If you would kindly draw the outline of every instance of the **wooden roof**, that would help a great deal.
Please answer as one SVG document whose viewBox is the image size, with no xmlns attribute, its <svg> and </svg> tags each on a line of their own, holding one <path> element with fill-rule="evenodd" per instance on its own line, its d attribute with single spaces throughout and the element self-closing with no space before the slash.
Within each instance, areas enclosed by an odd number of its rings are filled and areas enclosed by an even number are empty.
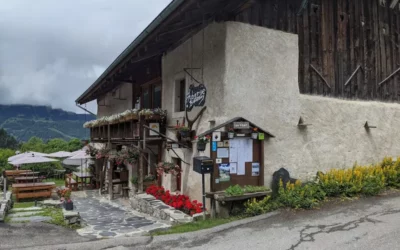
<svg viewBox="0 0 400 250">
<path fill-rule="evenodd" d="M 249 124 L 253 127 L 257 127 L 259 130 L 259 132 L 263 133 L 272 138 L 275 138 L 275 136 L 253 123 L 246 119 L 242 117 L 236 117 L 211 129 L 197 136 L 199 136 L 200 137 L 208 135 L 215 131 L 228 125 L 234 122 L 241 122 L 239 121 L 249 122 Z"/>
</svg>

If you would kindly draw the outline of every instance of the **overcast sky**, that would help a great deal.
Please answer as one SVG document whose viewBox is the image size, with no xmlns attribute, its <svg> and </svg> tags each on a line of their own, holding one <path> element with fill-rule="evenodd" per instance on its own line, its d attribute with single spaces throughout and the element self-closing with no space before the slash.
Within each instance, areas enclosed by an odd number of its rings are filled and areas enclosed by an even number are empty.
<svg viewBox="0 0 400 250">
<path fill-rule="evenodd" d="M 75 106 L 75 101 L 96 79 L 111 63 L 163 9 L 172 0 L 24 0 L 0 0 L 0 104 L 24 104 L 49 105 L 53 107 L 81 113 L 80 109 Z M 88 106 L 92 111 L 96 111 L 96 103 L 92 103 Z"/>
</svg>

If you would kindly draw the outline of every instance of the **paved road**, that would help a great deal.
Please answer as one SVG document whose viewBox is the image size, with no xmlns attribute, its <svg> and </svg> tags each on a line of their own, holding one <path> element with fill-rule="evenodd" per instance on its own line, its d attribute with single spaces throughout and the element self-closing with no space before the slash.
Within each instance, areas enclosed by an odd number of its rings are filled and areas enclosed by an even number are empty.
<svg viewBox="0 0 400 250">
<path fill-rule="evenodd" d="M 339 249 L 343 250 L 352 249 L 400 249 L 400 194 L 393 194 L 385 197 L 377 197 L 338 204 L 329 204 L 319 210 L 309 211 L 286 211 L 272 217 L 245 225 L 206 235 L 190 237 L 184 237 L 173 242 L 174 237 L 154 238 L 148 249 L 216 249 L 220 250 L 229 249 L 274 249 L 281 250 L 286 249 L 290 250 L 313 249 Z"/>
<path fill-rule="evenodd" d="M 45 241 L 36 236 L 31 240 L 32 246 L 28 249 L 111 249 L 115 250 L 134 249 L 216 249 L 220 250 L 227 249 L 277 249 L 281 250 L 290 249 L 298 250 L 303 249 L 338 249 L 343 250 L 352 249 L 398 249 L 400 245 L 400 193 L 390 195 L 334 204 L 329 204 L 318 210 L 308 211 L 283 211 L 274 215 L 257 217 L 207 230 L 179 235 L 162 236 L 153 238 L 148 236 L 123 238 L 86 242 L 64 245 L 39 246 Z M 27 229 L 27 231 L 18 231 L 20 235 L 30 235 L 31 231 Z M 8 240 L 0 236 L 0 246 Z M 65 236 L 72 241 L 83 239 Z M 0 226 L 0 235 L 3 236 L 3 230 Z M 13 234 L 10 230 L 8 235 Z"/>
</svg>

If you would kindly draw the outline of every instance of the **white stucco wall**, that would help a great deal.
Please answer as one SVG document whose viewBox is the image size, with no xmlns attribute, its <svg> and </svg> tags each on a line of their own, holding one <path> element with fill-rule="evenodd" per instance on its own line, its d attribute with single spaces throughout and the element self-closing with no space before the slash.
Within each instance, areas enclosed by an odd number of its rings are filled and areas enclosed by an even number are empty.
<svg viewBox="0 0 400 250">
<path fill-rule="evenodd" d="M 128 109 L 132 109 L 132 84 L 128 83 L 121 83 L 115 93 L 114 98 L 111 94 L 111 92 L 106 94 L 106 96 L 98 100 L 98 109 L 97 118 L 100 118 L 104 116 L 108 116 L 126 111 Z"/>
<path fill-rule="evenodd" d="M 184 112 L 174 112 L 175 92 L 175 81 L 184 78 L 186 79 L 187 89 L 191 83 L 196 84 L 189 75 L 185 74 L 184 68 L 201 68 L 204 64 L 204 73 L 200 70 L 187 70 L 198 80 L 204 82 L 207 89 L 207 110 L 201 118 L 195 125 L 194 129 L 200 132 L 208 129 L 209 125 L 208 121 L 219 115 L 218 111 L 222 104 L 223 92 L 223 86 L 225 67 L 225 51 L 226 25 L 222 23 L 216 23 L 210 25 L 180 46 L 163 57 L 162 66 L 162 78 L 163 90 L 162 107 L 168 111 L 168 125 L 175 125 L 178 119 L 181 123 L 184 116 Z M 191 195 L 194 199 L 201 200 L 201 175 L 193 172 L 192 166 L 182 163 L 183 170 L 182 175 L 182 192 Z M 175 149 L 180 158 L 191 164 L 193 157 L 198 155 L 197 150 Z M 165 151 L 165 161 L 173 161 L 177 156 L 171 151 Z M 172 189 L 175 185 L 171 183 L 171 178 L 165 178 L 163 185 L 168 189 Z M 198 113 L 199 108 L 194 108 L 189 115 L 190 119 Z M 167 130 L 167 136 L 175 138 L 175 130 Z M 209 187 L 209 176 L 206 179 L 206 187 Z"/>
<path fill-rule="evenodd" d="M 194 129 L 201 133 L 208 129 L 210 120 L 215 120 L 216 126 L 234 117 L 241 116 L 253 122 L 277 137 L 265 141 L 265 185 L 269 185 L 274 171 L 282 167 L 288 169 L 293 177 L 303 179 L 313 178 L 318 170 L 351 167 L 355 161 L 361 164 L 369 164 L 377 162 L 386 156 L 397 156 L 400 152 L 400 130 L 397 125 L 400 121 L 400 105 L 374 102 L 349 101 L 323 97 L 300 95 L 298 85 L 298 37 L 295 35 L 241 23 L 228 22 L 226 23 L 212 24 L 205 29 L 205 42 L 203 51 L 202 39 L 203 35 L 202 31 L 163 58 L 163 108 L 168 110 L 168 123 L 173 126 L 184 114 L 173 113 L 174 87 L 174 80 L 183 75 L 183 68 L 202 67 L 202 54 L 204 50 L 204 82 L 207 88 L 207 110 Z M 182 177 L 182 191 L 195 199 L 201 200 L 201 175 L 194 173 L 191 166 L 184 165 Z M 179 156 L 187 162 L 192 163 L 192 158 L 198 154 L 196 148 L 192 150 L 176 149 Z M 308 123 L 313 124 L 304 130 L 300 130 L 297 126 L 300 116 Z M 363 127 L 366 121 L 377 127 L 368 133 Z M 165 151 L 165 160 L 176 157 L 172 151 Z M 173 137 L 175 131 L 171 130 L 167 134 Z M 195 74 L 202 71 L 194 71 L 195 78 L 200 76 Z M 192 115 L 196 115 L 198 110 L 193 110 Z"/>
</svg>

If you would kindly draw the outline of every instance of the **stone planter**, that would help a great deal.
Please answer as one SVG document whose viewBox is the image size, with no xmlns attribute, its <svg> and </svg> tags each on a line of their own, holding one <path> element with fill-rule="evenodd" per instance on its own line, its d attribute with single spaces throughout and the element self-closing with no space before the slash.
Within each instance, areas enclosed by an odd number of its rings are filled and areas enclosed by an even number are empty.
<svg viewBox="0 0 400 250">
<path fill-rule="evenodd" d="M 74 210 L 73 209 L 73 202 L 71 201 L 72 202 L 68 202 L 64 201 L 64 206 L 65 210 L 70 211 Z"/>
</svg>

